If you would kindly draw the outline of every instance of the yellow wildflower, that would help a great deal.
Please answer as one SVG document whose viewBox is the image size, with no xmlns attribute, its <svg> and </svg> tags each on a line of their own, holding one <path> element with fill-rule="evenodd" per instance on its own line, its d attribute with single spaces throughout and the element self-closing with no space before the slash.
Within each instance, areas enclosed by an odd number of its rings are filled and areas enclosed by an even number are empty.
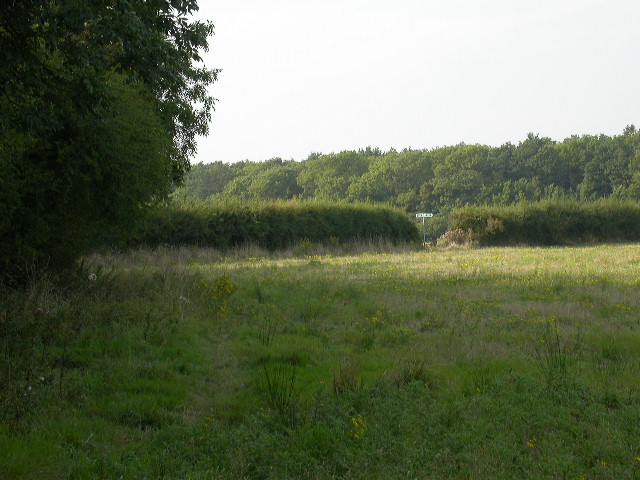
<svg viewBox="0 0 640 480">
<path fill-rule="evenodd" d="M 358 441 L 367 430 L 367 426 L 362 416 L 363 415 L 357 415 L 351 418 L 351 423 L 353 424 L 353 428 L 348 432 L 349 436 L 350 436 Z"/>
</svg>

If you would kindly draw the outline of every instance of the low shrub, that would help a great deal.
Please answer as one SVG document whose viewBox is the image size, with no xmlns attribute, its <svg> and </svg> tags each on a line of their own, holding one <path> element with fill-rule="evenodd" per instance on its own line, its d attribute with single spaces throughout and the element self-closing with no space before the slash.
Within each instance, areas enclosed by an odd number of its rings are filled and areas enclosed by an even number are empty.
<svg viewBox="0 0 640 480">
<path fill-rule="evenodd" d="M 581 202 L 577 200 L 552 200 L 533 203 L 526 202 L 508 206 L 468 206 L 451 212 L 449 223 L 449 230 L 462 230 L 471 233 L 471 239 L 481 245 L 562 245 L 593 242 L 635 241 L 640 239 L 640 202 L 627 202 L 611 199 L 603 199 L 591 202 Z"/>
<path fill-rule="evenodd" d="M 441 247 L 456 246 L 463 246 L 471 244 L 470 236 L 470 232 L 460 229 L 454 229 L 446 232 L 440 236 L 437 240 L 436 245 Z"/>
</svg>

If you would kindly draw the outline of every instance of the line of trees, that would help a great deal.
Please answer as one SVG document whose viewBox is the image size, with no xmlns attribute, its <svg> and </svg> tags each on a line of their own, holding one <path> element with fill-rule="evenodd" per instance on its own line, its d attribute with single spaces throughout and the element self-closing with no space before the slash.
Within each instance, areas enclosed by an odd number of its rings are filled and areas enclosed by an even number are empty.
<svg viewBox="0 0 640 480">
<path fill-rule="evenodd" d="M 535 201 L 543 199 L 565 197 L 589 200 L 605 197 L 640 200 L 640 134 L 634 126 L 628 126 L 620 136 L 573 136 L 561 142 L 531 134 L 518 144 L 507 143 L 499 147 L 463 144 L 427 150 L 382 151 L 371 148 L 325 155 L 313 154 L 301 162 L 277 158 L 262 162 L 252 162 L 195 164 L 185 183 L 175 194 L 200 198 L 283 199 L 299 198 L 338 201 L 384 202 L 411 212 L 420 211 L 446 212 L 466 204 L 494 204 L 505 205 L 525 200 Z"/>
</svg>

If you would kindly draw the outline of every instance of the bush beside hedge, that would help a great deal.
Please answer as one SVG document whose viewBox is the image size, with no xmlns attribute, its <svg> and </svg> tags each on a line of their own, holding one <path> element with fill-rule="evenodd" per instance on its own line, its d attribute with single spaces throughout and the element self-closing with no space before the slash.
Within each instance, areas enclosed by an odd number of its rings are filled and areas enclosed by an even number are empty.
<svg viewBox="0 0 640 480">
<path fill-rule="evenodd" d="M 342 242 L 380 238 L 396 242 L 416 241 L 419 237 L 417 227 L 404 212 L 389 207 L 366 204 L 341 204 L 293 201 L 287 202 L 211 202 L 177 204 L 152 211 L 132 236 L 127 246 L 139 245 L 156 246 L 166 244 L 178 246 L 183 245 L 208 246 L 223 249 L 249 243 L 269 249 L 287 248 L 305 238 L 313 242 L 336 241 Z"/>
<path fill-rule="evenodd" d="M 471 232 L 471 238 L 481 245 L 561 245 L 590 242 L 633 241 L 640 240 L 640 203 L 605 199 L 591 202 L 582 202 L 575 200 L 560 200 L 531 203 L 523 203 L 507 206 L 470 206 L 452 211 L 449 220 L 449 230 L 460 229 Z"/>
</svg>

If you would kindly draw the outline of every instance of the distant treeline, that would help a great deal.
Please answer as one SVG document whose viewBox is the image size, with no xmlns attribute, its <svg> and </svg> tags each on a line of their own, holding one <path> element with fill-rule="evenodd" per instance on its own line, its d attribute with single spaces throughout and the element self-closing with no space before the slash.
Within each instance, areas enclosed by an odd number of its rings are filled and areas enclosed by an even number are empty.
<svg viewBox="0 0 640 480">
<path fill-rule="evenodd" d="M 301 162 L 276 158 L 262 162 L 195 164 L 176 195 L 200 198 L 267 199 L 313 199 L 356 202 L 382 202 L 401 208 L 408 212 L 448 212 L 457 207 L 476 204 L 506 205 L 525 200 L 530 201 L 567 197 L 584 200 L 612 197 L 627 200 L 640 200 L 640 132 L 633 126 L 628 126 L 620 136 L 573 136 L 561 142 L 531 134 L 519 144 L 507 143 L 499 147 L 463 144 L 427 150 L 380 151 L 377 147 L 331 154 L 313 154 Z"/>
</svg>

